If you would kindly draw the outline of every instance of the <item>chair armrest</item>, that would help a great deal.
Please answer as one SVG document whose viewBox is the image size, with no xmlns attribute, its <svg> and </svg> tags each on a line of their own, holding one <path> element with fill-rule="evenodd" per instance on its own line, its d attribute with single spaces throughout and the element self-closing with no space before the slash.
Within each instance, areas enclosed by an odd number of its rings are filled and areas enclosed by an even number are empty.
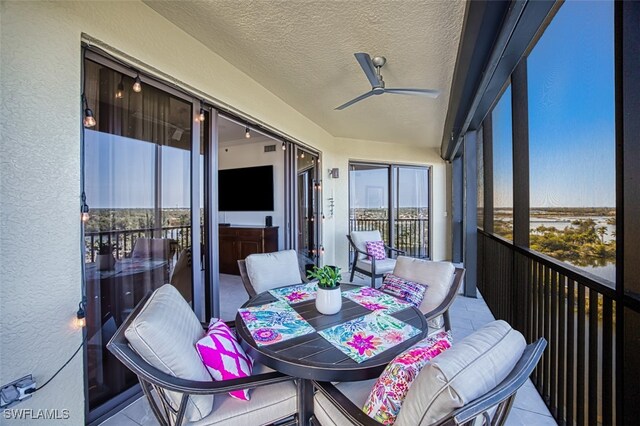
<svg viewBox="0 0 640 426">
<path fill-rule="evenodd" d="M 404 255 L 407 253 L 403 250 L 402 250 L 390 247 L 390 246 L 385 245 L 385 249 L 389 252 L 389 257 L 391 257 L 391 252 L 395 252 L 396 253 L 396 257 L 399 255 Z"/>
<path fill-rule="evenodd" d="M 112 352 L 116 358 L 143 380 L 167 390 L 193 395 L 208 395 L 228 392 L 293 380 L 294 378 L 278 372 L 265 373 L 249 377 L 220 381 L 198 381 L 179 378 L 163 372 L 148 363 L 127 345 L 110 341 L 107 345 L 108 350 Z"/>
<path fill-rule="evenodd" d="M 314 387 L 326 397 L 353 425 L 360 426 L 380 426 L 381 424 L 364 413 L 361 408 L 357 406 L 336 388 L 335 386 L 328 382 L 318 382 L 314 381 Z"/>
</svg>

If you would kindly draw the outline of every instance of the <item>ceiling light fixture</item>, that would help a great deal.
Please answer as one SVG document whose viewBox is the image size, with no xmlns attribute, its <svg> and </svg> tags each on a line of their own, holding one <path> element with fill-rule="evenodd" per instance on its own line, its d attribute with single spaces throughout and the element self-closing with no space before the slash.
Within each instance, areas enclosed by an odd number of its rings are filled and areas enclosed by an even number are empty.
<svg viewBox="0 0 640 426">
<path fill-rule="evenodd" d="M 121 77 L 120 81 L 117 86 L 117 89 L 115 94 L 115 98 L 118 99 L 122 99 L 124 96 L 124 90 L 123 77 Z"/>
<path fill-rule="evenodd" d="M 139 75 L 139 73 L 137 73 L 134 82 L 133 87 L 132 87 L 134 92 L 138 93 L 142 91 L 142 87 L 141 82 Z"/>
<path fill-rule="evenodd" d="M 85 127 L 88 128 L 94 127 L 96 125 L 96 121 L 92 110 L 88 107 L 88 102 L 85 96 L 83 94 L 84 108 L 85 106 L 84 113 L 84 118 L 83 122 Z"/>
<path fill-rule="evenodd" d="M 245 138 L 249 139 L 250 137 L 251 139 L 251 135 L 249 127 L 246 127 L 245 130 Z"/>
</svg>

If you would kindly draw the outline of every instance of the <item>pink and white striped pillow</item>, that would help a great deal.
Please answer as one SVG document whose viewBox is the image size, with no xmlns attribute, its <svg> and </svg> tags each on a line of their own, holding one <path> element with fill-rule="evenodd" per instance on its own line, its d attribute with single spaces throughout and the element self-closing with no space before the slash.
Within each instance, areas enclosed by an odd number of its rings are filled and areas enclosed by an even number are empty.
<svg viewBox="0 0 640 426">
<path fill-rule="evenodd" d="M 251 376 L 253 361 L 242 349 L 235 336 L 228 326 L 222 321 L 216 318 L 212 318 L 206 335 L 196 343 L 196 348 L 205 366 L 215 381 L 221 381 L 238 378 Z M 232 397 L 246 401 L 250 400 L 249 389 L 229 392 Z"/>
</svg>

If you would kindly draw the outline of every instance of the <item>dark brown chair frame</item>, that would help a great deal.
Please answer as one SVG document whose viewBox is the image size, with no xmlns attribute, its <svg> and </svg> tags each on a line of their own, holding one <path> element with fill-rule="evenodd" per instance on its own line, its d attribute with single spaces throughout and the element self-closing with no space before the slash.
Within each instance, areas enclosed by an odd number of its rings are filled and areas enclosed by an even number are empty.
<svg viewBox="0 0 640 426">
<path fill-rule="evenodd" d="M 458 425 L 473 424 L 475 417 L 483 415 L 485 425 L 499 426 L 504 424 L 511 409 L 517 391 L 528 379 L 541 357 L 547 343 L 543 337 L 528 345 L 517 363 L 505 379 L 493 389 L 484 395 L 455 411 L 435 424 L 439 426 L 444 425 Z M 367 415 L 332 384 L 327 382 L 314 382 L 314 387 L 326 397 L 355 426 L 379 426 L 382 425 Z M 496 410 L 492 419 L 488 414 L 495 406 Z M 311 419 L 314 425 L 321 426 L 315 417 Z"/>
<path fill-rule="evenodd" d="M 245 289 L 250 298 L 255 297 L 257 294 L 254 288 L 251 283 L 247 270 L 245 260 L 238 260 L 237 262 L 239 267 L 240 275 L 242 281 Z M 299 267 L 301 278 L 301 283 L 305 283 L 309 281 L 308 280 L 305 275 Z"/>
<path fill-rule="evenodd" d="M 353 282 L 354 276 L 356 271 L 365 275 L 370 276 L 371 280 L 370 286 L 375 289 L 375 280 L 378 278 L 382 278 L 385 274 L 376 274 L 375 270 L 376 259 L 374 258 L 371 259 L 371 272 L 357 267 L 357 263 L 360 254 L 366 256 L 370 256 L 367 252 L 360 250 L 353 241 L 350 235 L 346 235 L 349 243 L 355 252 L 354 259 L 351 266 L 350 282 Z M 396 257 L 399 255 L 405 255 L 405 251 L 397 249 L 384 245 L 388 257 L 391 258 L 392 256 L 392 252 L 396 252 Z"/>
<path fill-rule="evenodd" d="M 107 349 L 121 362 L 129 369 L 137 375 L 142 389 L 156 418 L 161 426 L 182 425 L 189 397 L 193 395 L 208 395 L 223 394 L 228 392 L 294 380 L 294 378 L 278 372 L 271 372 L 243 378 L 221 381 L 193 381 L 172 376 L 157 369 L 147 362 L 130 347 L 125 336 L 125 331 L 140 312 L 152 293 L 150 293 L 142 300 L 119 328 L 107 344 Z M 173 408 L 166 395 L 165 391 L 177 392 L 182 394 L 181 402 L 177 410 Z M 281 425 L 298 425 L 297 415 L 292 419 L 286 421 Z M 158 398 L 153 398 L 152 389 L 156 390 Z M 234 322 L 228 322 L 229 327 L 234 327 Z"/>
</svg>

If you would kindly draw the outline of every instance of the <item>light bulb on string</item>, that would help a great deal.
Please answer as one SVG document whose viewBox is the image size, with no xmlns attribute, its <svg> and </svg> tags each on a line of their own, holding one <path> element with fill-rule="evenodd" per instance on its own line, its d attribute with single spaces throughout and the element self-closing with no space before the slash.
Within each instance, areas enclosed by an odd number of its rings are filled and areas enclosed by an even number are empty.
<svg viewBox="0 0 640 426">
<path fill-rule="evenodd" d="M 118 99 L 122 99 L 124 96 L 124 86 L 122 76 L 117 86 L 117 89 L 115 94 L 115 98 Z"/>
<path fill-rule="evenodd" d="M 205 110 L 204 108 L 204 104 L 201 100 L 200 105 L 200 109 L 198 119 L 200 122 L 204 122 L 206 118 Z"/>
<path fill-rule="evenodd" d="M 84 307 L 84 301 L 79 302 L 79 308 L 76 314 L 76 318 L 75 322 L 77 327 L 82 328 L 86 326 L 86 315 Z"/>
<path fill-rule="evenodd" d="M 283 140 L 281 147 L 284 152 L 286 149 L 286 145 L 284 141 Z"/>
<path fill-rule="evenodd" d="M 88 102 L 85 96 L 83 94 L 83 100 L 85 109 L 84 110 L 84 116 L 83 123 L 85 127 L 90 128 L 95 126 L 96 125 L 96 121 L 92 110 L 88 107 Z"/>
<path fill-rule="evenodd" d="M 137 73 L 134 82 L 133 87 L 132 87 L 134 92 L 138 93 L 142 91 L 142 87 L 141 82 L 139 75 Z"/>
<path fill-rule="evenodd" d="M 305 158 L 305 155 L 303 150 L 300 156 L 300 158 Z"/>
<path fill-rule="evenodd" d="M 250 137 L 251 139 L 251 135 L 249 127 L 246 127 L 245 130 L 245 138 L 249 139 Z"/>
</svg>

